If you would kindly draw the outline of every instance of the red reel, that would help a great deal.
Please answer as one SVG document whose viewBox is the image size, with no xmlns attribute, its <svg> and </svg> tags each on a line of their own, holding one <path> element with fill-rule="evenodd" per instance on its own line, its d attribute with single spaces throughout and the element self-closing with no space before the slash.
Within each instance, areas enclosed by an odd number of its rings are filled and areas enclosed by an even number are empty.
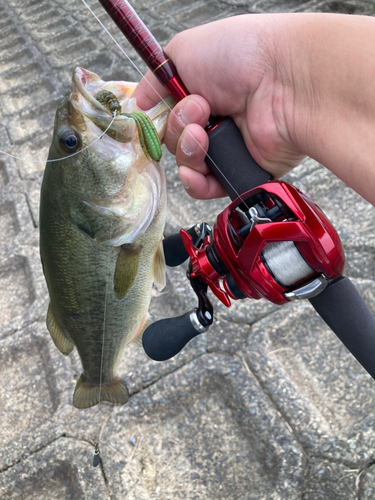
<svg viewBox="0 0 375 500">
<path fill-rule="evenodd" d="M 343 248 L 337 232 L 322 211 L 309 197 L 293 186 L 281 181 L 270 181 L 244 193 L 227 207 L 218 217 L 213 229 L 212 238 L 207 237 L 200 248 L 194 247 L 190 236 L 182 229 L 180 233 L 185 247 L 191 259 L 191 269 L 190 273 L 193 278 L 200 278 L 226 306 L 230 305 L 229 297 L 235 299 L 241 296 L 258 299 L 263 297 L 277 304 L 284 304 L 293 298 L 311 298 L 314 292 L 305 291 L 298 297 L 298 291 L 307 290 L 306 286 L 314 282 L 321 292 L 330 279 L 335 279 L 342 275 L 345 259 Z"/>
</svg>

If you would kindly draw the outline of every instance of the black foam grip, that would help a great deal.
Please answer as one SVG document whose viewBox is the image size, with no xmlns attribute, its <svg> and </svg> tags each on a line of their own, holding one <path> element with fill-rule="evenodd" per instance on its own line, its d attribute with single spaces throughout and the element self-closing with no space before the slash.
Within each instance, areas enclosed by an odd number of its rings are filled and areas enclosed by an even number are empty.
<svg viewBox="0 0 375 500">
<path fill-rule="evenodd" d="M 252 157 L 248 150 L 241 133 L 231 118 L 226 117 L 215 128 L 208 132 L 209 142 L 209 147 L 205 161 L 225 189 L 232 200 L 236 199 L 240 195 L 247 191 L 264 183 L 271 179 L 271 175 L 260 167 Z"/>
<path fill-rule="evenodd" d="M 199 334 L 190 321 L 190 311 L 181 316 L 160 320 L 153 323 L 145 330 L 142 341 L 145 352 L 152 359 L 158 361 L 164 361 L 173 357 L 192 339 Z"/>
<path fill-rule="evenodd" d="M 163 240 L 163 246 L 166 263 L 167 266 L 171 267 L 175 267 L 181 264 L 187 260 L 189 256 L 182 241 L 180 233 L 176 233 L 167 237 Z M 199 238 L 195 230 L 195 226 L 194 226 L 188 230 L 187 229 L 188 234 L 192 237 L 193 243 Z"/>
<path fill-rule="evenodd" d="M 348 278 L 343 278 L 333 282 L 321 293 L 313 298 L 309 299 L 316 311 L 373 378 L 375 379 L 375 319 L 362 298 L 352 283 Z"/>
</svg>

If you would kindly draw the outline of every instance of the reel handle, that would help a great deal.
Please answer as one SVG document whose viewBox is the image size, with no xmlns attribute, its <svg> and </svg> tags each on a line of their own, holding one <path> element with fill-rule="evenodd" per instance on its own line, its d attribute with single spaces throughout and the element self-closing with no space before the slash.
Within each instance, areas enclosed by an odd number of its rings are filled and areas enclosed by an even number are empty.
<svg viewBox="0 0 375 500">
<path fill-rule="evenodd" d="M 199 321 L 196 313 L 196 309 L 177 317 L 169 318 L 160 320 L 153 323 L 145 330 L 142 340 L 143 347 L 147 355 L 152 359 L 156 361 L 164 361 L 170 359 L 181 351 L 186 344 L 196 336 L 208 330 L 208 326 L 203 326 Z"/>
<path fill-rule="evenodd" d="M 318 313 L 348 349 L 356 358 L 371 376 L 375 379 L 375 318 L 351 281 L 345 277 L 341 277 L 332 282 L 318 295 L 309 299 L 310 302 Z"/>
<path fill-rule="evenodd" d="M 169 267 L 175 267 L 180 265 L 188 259 L 189 255 L 184 246 L 183 241 L 179 232 L 166 237 L 163 241 L 163 248 L 165 257 L 166 265 Z M 194 243 L 198 240 L 199 236 L 196 229 L 197 226 L 194 226 L 189 229 L 185 231 L 191 236 Z"/>
</svg>

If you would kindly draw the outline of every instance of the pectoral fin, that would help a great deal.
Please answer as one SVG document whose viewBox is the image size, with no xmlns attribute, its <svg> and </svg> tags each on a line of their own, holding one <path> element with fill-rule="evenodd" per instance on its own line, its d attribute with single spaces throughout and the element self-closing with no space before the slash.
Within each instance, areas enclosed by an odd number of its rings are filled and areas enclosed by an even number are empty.
<svg viewBox="0 0 375 500">
<path fill-rule="evenodd" d="M 47 316 L 47 327 L 54 342 L 56 346 L 62 354 L 68 356 L 74 348 L 74 344 L 68 340 L 56 321 L 51 305 L 49 305 Z"/>
<path fill-rule="evenodd" d="M 165 287 L 166 283 L 166 266 L 164 253 L 162 241 L 160 241 L 158 248 L 155 254 L 154 260 L 154 264 L 153 273 L 154 282 L 159 291 L 160 291 Z"/>
<path fill-rule="evenodd" d="M 114 278 L 114 289 L 116 297 L 120 300 L 125 297 L 125 296 L 133 285 L 137 272 L 139 263 L 140 254 L 142 247 L 135 247 L 131 245 L 123 245 L 118 256 L 116 266 Z"/>
</svg>

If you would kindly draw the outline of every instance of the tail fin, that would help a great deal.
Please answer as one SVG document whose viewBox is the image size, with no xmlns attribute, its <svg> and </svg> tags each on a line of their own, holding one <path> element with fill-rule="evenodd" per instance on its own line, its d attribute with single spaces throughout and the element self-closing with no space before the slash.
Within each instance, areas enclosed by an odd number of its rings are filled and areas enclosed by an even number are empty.
<svg viewBox="0 0 375 500">
<path fill-rule="evenodd" d="M 76 408 L 83 409 L 91 407 L 97 404 L 101 401 L 107 401 L 117 405 L 123 405 L 128 401 L 129 397 L 127 386 L 123 380 L 119 378 L 115 379 L 111 384 L 102 385 L 102 387 L 91 385 L 83 381 L 83 375 L 81 375 L 76 385 L 73 397 L 73 404 Z"/>
</svg>

